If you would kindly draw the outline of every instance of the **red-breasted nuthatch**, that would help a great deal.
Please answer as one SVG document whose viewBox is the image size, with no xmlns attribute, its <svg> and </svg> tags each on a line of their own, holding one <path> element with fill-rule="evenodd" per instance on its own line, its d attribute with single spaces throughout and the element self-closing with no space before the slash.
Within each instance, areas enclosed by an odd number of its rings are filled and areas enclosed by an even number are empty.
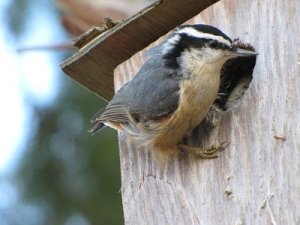
<svg viewBox="0 0 300 225">
<path fill-rule="evenodd" d="M 195 25 L 185 25 L 177 27 L 167 38 L 164 42 L 149 51 L 149 58 L 134 78 L 120 89 L 106 107 L 95 114 L 91 121 L 93 125 L 89 132 L 94 133 L 106 125 L 125 133 L 141 143 L 150 147 L 159 159 L 165 156 L 181 151 L 196 152 L 203 157 L 212 157 L 220 148 L 205 149 L 196 147 L 192 147 L 182 144 L 183 138 L 204 119 L 217 96 L 220 84 L 221 68 L 228 59 L 239 57 L 252 57 L 258 55 L 255 51 L 238 48 L 230 38 L 217 28 L 206 25 L 199 24 Z"/>
</svg>

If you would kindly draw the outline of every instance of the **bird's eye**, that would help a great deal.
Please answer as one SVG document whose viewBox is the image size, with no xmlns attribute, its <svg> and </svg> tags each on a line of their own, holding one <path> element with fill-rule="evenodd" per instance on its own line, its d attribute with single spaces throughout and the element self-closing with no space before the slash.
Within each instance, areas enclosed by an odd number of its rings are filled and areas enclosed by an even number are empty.
<svg viewBox="0 0 300 225">
<path fill-rule="evenodd" d="M 216 41 L 210 41 L 209 43 L 209 47 L 213 48 L 217 48 L 218 46 L 218 42 Z"/>
</svg>

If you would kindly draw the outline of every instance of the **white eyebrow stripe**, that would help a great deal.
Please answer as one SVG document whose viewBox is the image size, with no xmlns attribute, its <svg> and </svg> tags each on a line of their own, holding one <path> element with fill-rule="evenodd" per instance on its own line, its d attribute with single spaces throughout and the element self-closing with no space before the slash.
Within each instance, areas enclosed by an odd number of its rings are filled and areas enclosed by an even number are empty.
<svg viewBox="0 0 300 225">
<path fill-rule="evenodd" d="M 213 35 L 208 33 L 204 33 L 194 29 L 190 27 L 186 27 L 176 32 L 177 33 L 183 34 L 187 34 L 187 35 L 199 38 L 209 39 L 216 40 L 226 45 L 231 46 L 231 44 L 229 40 L 227 40 L 221 36 Z"/>
<path fill-rule="evenodd" d="M 176 44 L 177 44 L 180 39 L 181 38 L 179 34 L 175 34 L 175 35 L 167 40 L 165 44 L 163 44 L 162 54 L 166 54 L 171 50 L 173 49 Z"/>
</svg>

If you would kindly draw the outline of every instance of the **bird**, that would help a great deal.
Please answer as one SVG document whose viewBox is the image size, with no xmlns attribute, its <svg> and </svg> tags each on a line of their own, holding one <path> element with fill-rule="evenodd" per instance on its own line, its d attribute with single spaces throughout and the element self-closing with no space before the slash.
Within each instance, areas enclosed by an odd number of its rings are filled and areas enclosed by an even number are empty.
<svg viewBox="0 0 300 225">
<path fill-rule="evenodd" d="M 202 122 L 217 97 L 220 84 L 221 69 L 227 60 L 239 57 L 254 57 L 258 54 L 253 50 L 239 48 L 232 39 L 216 27 L 204 24 L 180 25 L 170 33 L 162 43 L 149 50 L 146 54 L 148 59 L 134 77 L 120 89 L 116 93 L 106 107 L 98 111 L 92 118 L 89 132 L 93 134 L 108 126 L 121 132 L 137 143 L 150 149 L 157 160 L 161 161 L 179 152 L 189 152 L 205 158 L 214 158 L 217 152 L 225 147 L 221 145 L 208 148 L 189 146 L 183 143 L 183 139 L 198 125 Z"/>
</svg>

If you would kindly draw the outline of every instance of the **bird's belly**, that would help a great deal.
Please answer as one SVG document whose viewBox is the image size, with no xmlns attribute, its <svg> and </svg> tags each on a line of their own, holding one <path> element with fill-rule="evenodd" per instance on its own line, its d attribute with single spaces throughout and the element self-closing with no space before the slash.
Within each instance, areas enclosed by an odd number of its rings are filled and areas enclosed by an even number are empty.
<svg viewBox="0 0 300 225">
<path fill-rule="evenodd" d="M 189 80 L 184 82 L 181 87 L 181 91 L 179 104 L 178 108 L 168 122 L 164 125 L 164 129 L 161 130 L 157 135 L 154 141 L 155 141 L 156 145 L 171 146 L 176 146 L 183 138 L 186 135 L 202 121 L 206 115 L 214 101 L 217 95 L 218 90 L 219 86 L 219 81 L 210 80 L 203 85 L 196 85 Z"/>
</svg>

